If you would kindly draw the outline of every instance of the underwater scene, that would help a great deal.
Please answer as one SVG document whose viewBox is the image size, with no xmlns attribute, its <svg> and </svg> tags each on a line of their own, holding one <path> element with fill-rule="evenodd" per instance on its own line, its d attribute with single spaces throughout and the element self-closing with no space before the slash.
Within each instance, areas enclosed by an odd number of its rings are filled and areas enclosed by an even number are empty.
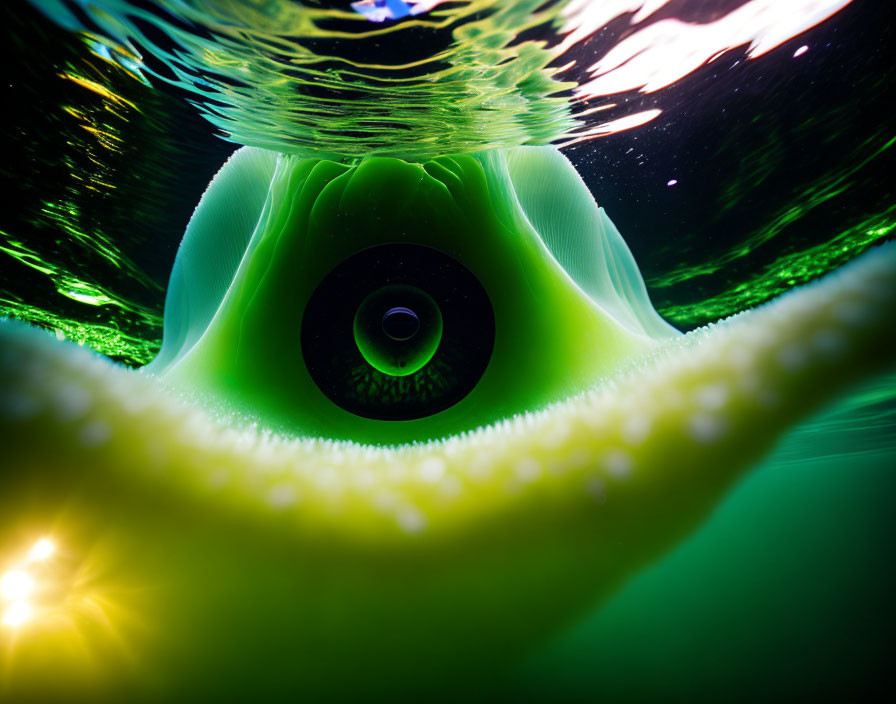
<svg viewBox="0 0 896 704">
<path fill-rule="evenodd" d="M 0 227 L 0 702 L 337 701 L 617 702 L 892 701 L 896 699 L 894 529 L 896 522 L 896 128 L 891 8 L 874 0 L 13 0 L 0 6 L 3 60 L 2 172 L 7 201 Z"/>
</svg>

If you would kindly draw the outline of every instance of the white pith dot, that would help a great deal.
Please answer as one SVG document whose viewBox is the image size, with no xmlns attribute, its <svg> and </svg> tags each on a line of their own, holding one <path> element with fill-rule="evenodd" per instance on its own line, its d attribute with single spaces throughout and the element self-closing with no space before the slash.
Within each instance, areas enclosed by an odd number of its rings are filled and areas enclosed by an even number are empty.
<svg viewBox="0 0 896 704">
<path fill-rule="evenodd" d="M 725 350 L 723 353 L 725 357 L 731 364 L 731 365 L 739 370 L 743 371 L 749 368 L 753 365 L 754 358 L 750 350 L 743 346 L 734 346 Z"/>
<path fill-rule="evenodd" d="M 73 383 L 63 383 L 54 391 L 53 398 L 54 415 L 57 419 L 64 422 L 77 420 L 84 416 L 90 408 L 92 401 L 90 394 L 82 387 Z"/>
<path fill-rule="evenodd" d="M 237 431 L 232 433 L 230 439 L 232 443 L 232 448 L 234 452 L 245 454 L 250 453 L 254 448 L 258 439 L 255 434 L 248 431 Z"/>
<path fill-rule="evenodd" d="M 211 450 L 217 447 L 218 438 L 213 429 L 203 417 L 196 415 L 191 415 L 180 427 L 178 434 L 179 440 L 185 445 L 199 449 L 207 449 Z"/>
<path fill-rule="evenodd" d="M 490 456 L 483 453 L 479 453 L 473 457 L 469 464 L 468 469 L 469 476 L 473 479 L 481 481 L 487 479 L 490 475 L 492 470 L 493 464 Z"/>
<path fill-rule="evenodd" d="M 282 483 L 271 488 L 267 495 L 268 502 L 273 508 L 282 510 L 295 504 L 297 495 L 295 487 L 286 483 Z"/>
<path fill-rule="evenodd" d="M 567 423 L 560 422 L 555 424 L 540 440 L 541 446 L 548 450 L 553 450 L 562 447 L 569 437 L 571 433 L 571 429 Z"/>
<path fill-rule="evenodd" d="M 689 420 L 689 425 L 691 433 L 694 439 L 701 443 L 708 444 L 715 442 L 721 437 L 724 431 L 724 422 L 719 417 L 704 413 L 698 413 L 691 416 Z"/>
<path fill-rule="evenodd" d="M 841 356 L 846 350 L 848 345 L 846 337 L 841 333 L 835 330 L 829 329 L 823 329 L 818 331 L 812 336 L 811 343 L 813 348 L 827 357 L 832 358 Z"/>
<path fill-rule="evenodd" d="M 443 497 L 450 498 L 455 498 L 460 494 L 462 487 L 460 480 L 455 475 L 447 475 L 443 477 L 439 483 L 439 490 Z"/>
<path fill-rule="evenodd" d="M 356 486 L 362 489 L 367 489 L 375 485 L 376 477 L 374 472 L 367 468 L 363 468 L 354 473 L 354 481 Z"/>
<path fill-rule="evenodd" d="M 422 512 L 412 506 L 402 506 L 397 513 L 396 519 L 401 529 L 410 534 L 419 534 L 426 528 L 426 519 Z"/>
<path fill-rule="evenodd" d="M 444 476 L 446 469 L 446 461 L 440 457 L 428 457 L 420 464 L 420 475 L 423 481 L 430 483 L 437 483 Z"/>
<path fill-rule="evenodd" d="M 514 470 L 515 475 L 521 482 L 528 482 L 532 481 L 540 476 L 542 472 L 542 465 L 535 457 L 527 456 L 518 461 L 515 465 Z"/>
<path fill-rule="evenodd" d="M 870 306 L 864 305 L 857 301 L 851 300 L 843 300 L 834 305 L 832 309 L 832 315 L 839 321 L 848 325 L 857 326 L 863 326 L 873 322 L 876 314 L 874 310 Z"/>
<path fill-rule="evenodd" d="M 78 438 L 82 446 L 91 448 L 101 446 L 107 442 L 111 438 L 112 432 L 108 424 L 100 420 L 94 420 L 85 424 L 80 430 L 78 434 Z"/>
<path fill-rule="evenodd" d="M 571 467 L 580 469 L 587 467 L 592 464 L 593 458 L 593 453 L 591 449 L 587 447 L 577 447 L 570 452 L 568 460 Z"/>
<path fill-rule="evenodd" d="M 381 511 L 385 512 L 389 512 L 398 504 L 398 498 L 395 493 L 387 489 L 380 489 L 374 493 L 373 500 L 374 506 Z"/>
<path fill-rule="evenodd" d="M 623 439 L 628 443 L 634 445 L 642 443 L 647 437 L 649 433 L 651 422 L 646 416 L 640 415 L 631 415 L 623 423 L 622 431 Z"/>
<path fill-rule="evenodd" d="M 623 479 L 629 476 L 632 470 L 632 459 L 628 453 L 620 450 L 615 450 L 610 452 L 605 456 L 604 463 L 610 475 L 618 479 Z"/>
<path fill-rule="evenodd" d="M 326 466 L 317 470 L 314 474 L 314 481 L 318 489 L 324 491 L 333 491 L 337 486 L 339 480 L 339 476 L 336 470 L 330 466 Z"/>
<path fill-rule="evenodd" d="M 730 390 L 726 384 L 722 383 L 717 383 L 713 384 L 707 384 L 698 388 L 695 393 L 695 398 L 698 405 L 702 408 L 709 411 L 717 411 L 726 405 L 730 396 Z"/>
</svg>

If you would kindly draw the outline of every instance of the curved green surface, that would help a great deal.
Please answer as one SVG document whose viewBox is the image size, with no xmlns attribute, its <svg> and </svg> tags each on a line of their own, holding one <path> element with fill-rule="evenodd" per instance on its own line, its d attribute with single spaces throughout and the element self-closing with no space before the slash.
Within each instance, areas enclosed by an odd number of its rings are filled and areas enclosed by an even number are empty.
<svg viewBox="0 0 896 704">
<path fill-rule="evenodd" d="M 495 679 L 694 531 L 787 430 L 846 389 L 896 361 L 896 247 L 883 245 L 826 279 L 751 312 L 681 336 L 654 316 L 628 249 L 591 199 L 577 199 L 572 168 L 550 148 L 440 158 L 422 165 L 374 157 L 355 167 L 241 150 L 215 179 L 190 224 L 172 276 L 163 349 L 148 372 L 135 372 L 25 325 L 0 320 L 0 439 L 5 455 L 0 481 L 0 571 L 27 571 L 37 587 L 24 597 L 4 593 L 0 693 L 12 701 L 312 700 L 451 699 L 486 692 Z M 455 256 L 477 276 L 493 303 L 497 333 L 492 361 L 477 387 L 456 405 L 432 417 L 391 423 L 352 416 L 320 396 L 298 358 L 302 308 L 326 272 L 358 249 L 395 240 L 431 245 Z M 60 548 L 46 563 L 28 556 L 40 536 L 51 536 Z M 19 626 L 9 618 L 23 601 L 35 612 Z"/>
<path fill-rule="evenodd" d="M 216 177 L 192 219 L 175 264 L 166 308 L 163 346 L 158 358 L 146 368 L 170 386 L 200 396 L 209 407 L 235 412 L 280 432 L 379 445 L 424 441 L 466 431 L 567 398 L 600 381 L 629 360 L 677 333 L 659 319 L 651 306 L 631 253 L 567 160 L 552 147 L 523 147 L 512 150 L 443 158 L 421 164 L 373 156 L 354 168 L 328 161 L 280 156 L 272 175 L 267 155 L 249 147 L 239 151 Z M 340 262 L 360 250 L 396 241 L 431 246 L 456 258 L 476 276 L 491 300 L 496 324 L 494 351 L 485 373 L 472 392 L 452 407 L 430 417 L 398 422 L 361 418 L 333 404 L 316 386 L 298 355 L 303 311 L 319 283 Z M 251 197 L 237 200 L 229 192 L 238 181 Z M 552 250 L 573 267 L 565 272 Z M 516 384 L 519 378 L 538 380 L 532 384 Z"/>
</svg>

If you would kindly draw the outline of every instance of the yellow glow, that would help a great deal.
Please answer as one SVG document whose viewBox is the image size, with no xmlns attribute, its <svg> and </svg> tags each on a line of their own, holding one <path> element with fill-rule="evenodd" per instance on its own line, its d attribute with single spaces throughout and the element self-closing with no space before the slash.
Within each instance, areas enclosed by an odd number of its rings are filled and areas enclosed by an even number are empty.
<svg viewBox="0 0 896 704">
<path fill-rule="evenodd" d="M 25 623 L 31 618 L 32 612 L 31 608 L 25 600 L 16 600 L 8 607 L 4 613 L 2 621 L 3 625 L 13 628 L 17 628 Z"/>
<path fill-rule="evenodd" d="M 31 576 L 23 570 L 14 569 L 5 573 L 0 580 L 0 596 L 9 601 L 15 601 L 23 599 L 29 596 L 34 590 L 34 582 Z"/>
<path fill-rule="evenodd" d="M 56 547 L 52 540 L 48 538 L 42 538 L 36 542 L 29 552 L 28 557 L 28 561 L 43 561 L 49 558 L 55 553 Z"/>
</svg>

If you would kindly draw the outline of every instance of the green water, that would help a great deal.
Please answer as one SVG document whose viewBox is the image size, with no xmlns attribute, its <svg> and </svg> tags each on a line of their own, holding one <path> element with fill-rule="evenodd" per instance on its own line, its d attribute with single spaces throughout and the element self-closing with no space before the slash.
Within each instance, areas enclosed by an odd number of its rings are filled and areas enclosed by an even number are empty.
<svg viewBox="0 0 896 704">
<path fill-rule="evenodd" d="M 229 141 L 353 161 L 369 152 L 400 154 L 412 159 L 499 146 L 567 141 L 608 119 L 646 107 L 631 97 L 586 101 L 570 98 L 576 72 L 593 57 L 578 46 L 561 54 L 564 3 L 471 2 L 444 5 L 400 23 L 372 23 L 351 10 L 277 3 L 161 3 L 172 14 L 136 9 L 118 0 L 87 14 L 96 23 L 80 34 L 62 31 L 23 3 L 4 9 L 9 36 L 9 79 L 16 90 L 6 117 L 9 159 L 2 170 L 19 207 L 0 222 L 0 314 L 34 323 L 135 367 L 149 362 L 159 350 L 164 294 L 177 243 L 205 186 L 232 148 L 215 137 L 202 115 Z M 886 113 L 862 108 L 890 85 L 891 77 L 856 68 L 853 94 L 832 97 L 830 105 L 800 106 L 801 114 L 774 113 L 777 84 L 747 123 L 734 122 L 721 139 L 700 145 L 702 157 L 724 168 L 716 190 L 683 196 L 692 206 L 682 222 L 651 219 L 666 207 L 662 200 L 620 221 L 619 214 L 643 198 L 656 199 L 664 183 L 635 185 L 636 199 L 623 191 L 613 198 L 615 170 L 589 169 L 586 148 L 597 157 L 615 144 L 639 146 L 639 129 L 571 148 L 568 153 L 635 251 L 657 309 L 671 322 L 687 330 L 757 305 L 837 267 L 894 232 L 894 206 L 882 183 L 893 166 L 893 127 Z M 850 27 L 860 47 L 875 39 L 874 17 Z M 695 98 L 666 92 L 653 101 L 673 112 Z M 56 2 L 37 4 L 66 26 L 82 26 Z M 660 152 L 681 149 L 680 136 L 662 126 Z M 867 8 L 846 8 L 854 25 Z M 771 77 L 779 80 L 794 68 L 776 66 Z M 126 19 L 110 19 L 125 8 L 133 9 Z M 616 34 L 597 43 L 611 48 Z M 726 89 L 740 88 L 736 75 Z M 133 43 L 146 45 L 138 57 Z M 573 60 L 580 66 L 561 72 Z"/>
<path fill-rule="evenodd" d="M 896 579 L 893 568 L 893 495 L 896 485 L 893 427 L 896 420 L 896 377 L 890 375 L 867 385 L 785 436 L 771 455 L 732 491 L 711 517 L 693 536 L 631 580 L 611 598 L 534 655 L 507 686 L 521 699 L 568 701 L 755 701 L 768 699 L 810 701 L 886 701 L 893 693 L 892 646 L 889 635 L 896 622 L 891 601 Z"/>
<path fill-rule="evenodd" d="M 541 41 L 522 38 L 525 33 L 557 24 L 564 2 L 485 0 L 447 4 L 405 22 L 375 24 L 342 3 L 333 8 L 287 2 L 160 2 L 151 10 L 125 1 L 113 0 L 87 13 L 103 34 L 102 42 L 114 57 L 125 57 L 127 67 L 142 63 L 126 46 L 132 39 L 151 49 L 152 59 L 140 69 L 187 92 L 204 116 L 237 143 L 300 155 L 357 158 L 376 153 L 418 159 L 495 147 L 548 143 L 565 135 L 575 126 L 567 99 L 556 95 L 574 84 L 555 79 L 556 70 L 547 67 L 558 55 Z M 81 24 L 57 2 L 38 2 L 54 19 L 74 28 Z"/>
<path fill-rule="evenodd" d="M 10 100 L 11 139 L 30 146 L 3 173 L 21 207 L 7 214 L 0 228 L 0 315 L 26 320 L 135 367 L 151 362 L 160 347 L 163 299 L 176 246 L 204 186 L 237 143 L 355 163 L 371 152 L 419 160 L 448 152 L 569 140 L 593 125 L 570 96 L 572 77 L 556 70 L 566 59 L 553 50 L 562 3 L 451 2 L 402 24 L 373 25 L 351 11 L 277 3 L 166 3 L 179 19 L 137 10 L 133 16 L 162 30 L 178 51 L 132 19 L 117 25 L 107 17 L 89 34 L 66 34 L 24 5 L 4 11 L 18 70 L 30 72 L 24 89 L 31 112 Z M 756 700 L 773 683 L 780 697 L 847 700 L 869 696 L 892 684 L 892 513 L 896 377 L 889 376 L 854 394 L 789 434 L 769 458 L 739 485 L 699 531 L 530 658 L 500 690 L 522 699 L 637 701 Z M 891 85 L 890 74 L 870 77 L 860 93 L 839 96 L 840 109 L 823 112 L 808 104 L 791 131 L 771 119 L 767 142 L 743 145 L 734 126 L 728 142 L 712 144 L 707 160 L 721 162 L 726 175 L 713 199 L 688 199 L 692 219 L 632 240 L 653 299 L 665 319 L 687 329 L 757 306 L 844 263 L 877 242 L 893 238 L 896 212 L 886 177 L 893 165 L 893 122 L 874 103 Z M 594 173 L 582 171 L 587 183 L 616 219 Z M 139 57 L 124 41 L 133 36 L 157 50 Z M 795 135 L 812 168 L 802 169 L 790 150 Z M 855 127 L 859 112 L 880 115 L 872 126 Z M 611 138 L 637 143 L 638 130 Z M 39 3 L 63 20 L 61 5 Z M 184 96 L 213 127 L 197 120 Z M 830 158 L 822 165 L 810 161 L 822 152 Z M 597 155 L 612 142 L 591 144 Z M 666 178 L 643 189 L 662 189 Z"/>
</svg>

